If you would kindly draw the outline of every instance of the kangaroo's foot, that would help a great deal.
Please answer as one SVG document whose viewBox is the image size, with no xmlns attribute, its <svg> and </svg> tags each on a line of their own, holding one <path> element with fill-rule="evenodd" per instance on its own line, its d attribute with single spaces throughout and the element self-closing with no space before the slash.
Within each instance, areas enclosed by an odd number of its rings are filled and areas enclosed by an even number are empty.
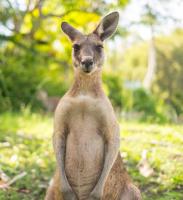
<svg viewBox="0 0 183 200">
<path fill-rule="evenodd" d="M 120 200 L 141 200 L 141 194 L 139 190 L 136 186 L 131 183 L 127 185 L 124 189 L 121 194 Z"/>
<path fill-rule="evenodd" d="M 58 186 L 59 186 L 56 182 L 56 177 L 54 177 L 51 181 L 46 193 L 46 196 L 44 200 L 64 200 L 62 195 Z"/>
</svg>

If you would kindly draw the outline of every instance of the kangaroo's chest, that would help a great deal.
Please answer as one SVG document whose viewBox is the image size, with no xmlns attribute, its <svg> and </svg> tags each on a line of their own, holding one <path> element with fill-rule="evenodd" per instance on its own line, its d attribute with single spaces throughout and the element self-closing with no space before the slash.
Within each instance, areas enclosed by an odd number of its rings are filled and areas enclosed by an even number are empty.
<svg viewBox="0 0 183 200">
<path fill-rule="evenodd" d="M 68 125 L 69 132 L 67 137 L 66 146 L 66 173 L 69 181 L 71 185 L 79 197 L 85 199 L 92 189 L 96 183 L 101 173 L 103 167 L 104 157 L 104 142 L 100 125 L 101 118 L 100 114 L 102 109 L 100 105 L 100 101 L 93 99 L 89 97 L 81 96 L 72 103 L 72 107 L 69 112 Z"/>
<path fill-rule="evenodd" d="M 74 99 L 74 100 L 70 102 L 70 107 L 68 110 L 68 118 L 67 122 L 69 127 L 70 132 L 72 132 L 77 135 L 78 134 L 83 137 L 91 137 L 94 136 L 88 133 L 91 132 L 89 133 L 93 132 L 97 133 L 101 132 L 99 131 L 101 123 L 104 113 L 104 111 L 102 103 L 100 99 L 96 99 L 92 97 L 88 96 L 84 96 L 82 95 L 80 96 Z"/>
</svg>

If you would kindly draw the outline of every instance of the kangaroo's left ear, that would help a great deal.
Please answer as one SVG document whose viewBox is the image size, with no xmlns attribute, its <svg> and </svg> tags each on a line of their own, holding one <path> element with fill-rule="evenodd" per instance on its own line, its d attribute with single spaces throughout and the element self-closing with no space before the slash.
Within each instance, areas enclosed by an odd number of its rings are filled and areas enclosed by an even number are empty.
<svg viewBox="0 0 183 200">
<path fill-rule="evenodd" d="M 69 24 L 66 22 L 62 22 L 61 27 L 64 33 L 69 37 L 72 42 L 79 36 L 82 36 L 82 33 L 77 30 L 77 29 L 73 27 Z"/>
<path fill-rule="evenodd" d="M 94 31 L 93 33 L 98 35 L 102 41 L 111 36 L 115 31 L 117 27 L 119 19 L 119 13 L 117 12 L 113 12 L 109 14 L 103 18 L 97 27 Z"/>
</svg>

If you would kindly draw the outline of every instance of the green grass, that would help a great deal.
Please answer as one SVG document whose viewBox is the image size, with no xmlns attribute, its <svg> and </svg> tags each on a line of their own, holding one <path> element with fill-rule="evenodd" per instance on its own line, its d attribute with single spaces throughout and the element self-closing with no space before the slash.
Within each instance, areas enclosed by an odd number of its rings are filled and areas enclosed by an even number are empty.
<svg viewBox="0 0 183 200">
<path fill-rule="evenodd" d="M 129 123 L 121 123 L 121 134 L 122 138 L 121 147 L 121 151 L 126 153 L 125 159 L 129 173 L 131 174 L 133 178 L 140 187 L 143 194 L 143 200 L 182 200 L 183 198 L 183 137 L 183 126 L 170 125 L 166 125 Z M 147 151 L 147 160 L 150 165 L 154 170 L 154 174 L 147 178 L 144 177 L 139 174 L 137 165 L 141 157 L 142 152 L 145 148 Z"/>
<path fill-rule="evenodd" d="M 125 122 L 121 122 L 121 135 L 122 139 L 121 144 L 121 151 L 124 156 L 124 161 L 130 174 L 135 182 L 141 189 L 144 200 L 183 200 L 183 194 L 183 126 L 170 125 L 144 124 Z M 54 170 L 55 164 L 55 159 L 53 151 L 51 138 L 52 134 L 52 117 L 50 116 L 31 113 L 27 110 L 19 114 L 6 113 L 0 115 L 0 169 L 2 170 L 11 178 L 23 172 L 27 172 L 27 175 L 17 181 L 7 190 L 0 190 L 0 200 L 40 200 L 44 198 L 46 188 Z M 154 170 L 154 174 L 147 178 L 143 177 L 139 172 L 137 166 L 141 157 L 141 153 L 145 148 L 147 151 L 147 161 Z"/>
</svg>

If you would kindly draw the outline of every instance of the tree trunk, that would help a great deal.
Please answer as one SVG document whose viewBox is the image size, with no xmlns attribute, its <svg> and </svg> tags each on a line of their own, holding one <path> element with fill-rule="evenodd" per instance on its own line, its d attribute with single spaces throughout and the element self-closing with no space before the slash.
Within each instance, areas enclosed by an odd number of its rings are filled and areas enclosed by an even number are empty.
<svg viewBox="0 0 183 200">
<path fill-rule="evenodd" d="M 144 88 L 148 90 L 150 90 L 153 82 L 156 70 L 156 52 L 155 43 L 155 39 L 153 35 L 153 29 L 151 26 L 151 38 L 150 42 L 149 47 L 148 62 L 147 71 L 144 78 L 143 83 Z"/>
</svg>

